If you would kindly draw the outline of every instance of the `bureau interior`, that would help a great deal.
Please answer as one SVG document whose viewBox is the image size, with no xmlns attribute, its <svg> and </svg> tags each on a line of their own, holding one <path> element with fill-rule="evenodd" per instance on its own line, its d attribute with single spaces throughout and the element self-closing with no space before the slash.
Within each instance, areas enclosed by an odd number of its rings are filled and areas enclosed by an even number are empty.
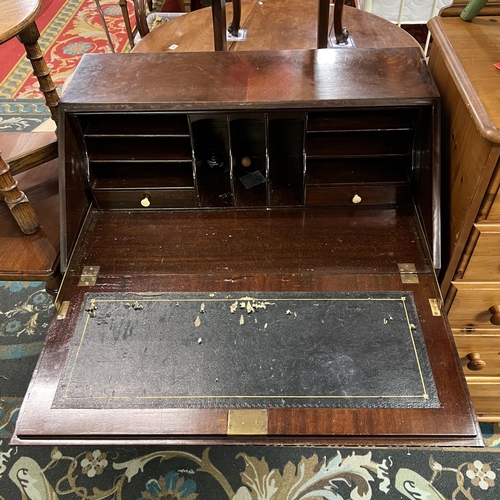
<svg viewBox="0 0 500 500">
<path fill-rule="evenodd" d="M 340 110 L 333 112 L 183 114 L 139 114 L 78 115 L 75 126 L 81 127 L 88 164 L 86 183 L 92 194 L 97 207 L 104 209 L 128 209 L 191 207 L 323 205 L 330 206 L 351 204 L 355 189 L 364 188 L 366 195 L 357 203 L 368 204 L 392 204 L 409 202 L 414 150 L 419 150 L 417 133 L 420 109 L 381 110 Z M 145 195 L 149 197 L 149 203 L 141 203 Z"/>
<path fill-rule="evenodd" d="M 416 204 L 431 242 L 435 233 L 433 213 L 438 209 L 436 200 L 429 196 L 429 185 L 435 182 L 433 167 L 432 107 L 411 107 L 270 111 L 194 113 L 135 112 L 131 113 L 78 113 L 67 115 L 66 138 L 67 187 L 86 191 L 80 194 L 97 210 L 153 210 L 199 208 L 243 208 L 319 206 L 324 207 L 393 207 Z M 68 196 L 67 203 L 75 203 Z"/>
</svg>

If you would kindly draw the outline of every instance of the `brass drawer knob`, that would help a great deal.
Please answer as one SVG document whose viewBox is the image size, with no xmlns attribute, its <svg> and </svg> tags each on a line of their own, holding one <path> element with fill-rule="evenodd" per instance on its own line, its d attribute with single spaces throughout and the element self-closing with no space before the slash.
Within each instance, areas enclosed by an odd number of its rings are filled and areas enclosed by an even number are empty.
<svg viewBox="0 0 500 500">
<path fill-rule="evenodd" d="M 150 199 L 148 195 L 145 195 L 141 201 L 141 206 L 146 208 L 150 206 L 151 204 Z"/>
<path fill-rule="evenodd" d="M 472 371 L 478 371 L 484 369 L 486 366 L 486 362 L 480 359 L 480 354 L 478 353 L 469 353 L 466 357 L 470 360 L 468 364 L 467 363 L 467 368 Z"/>
<path fill-rule="evenodd" d="M 357 194 L 355 194 L 352 199 L 352 203 L 357 204 L 361 202 L 362 200 L 362 198 Z"/>
<path fill-rule="evenodd" d="M 492 315 L 490 319 L 490 321 L 493 325 L 500 326 L 500 305 L 495 305 L 491 307 L 490 306 L 489 311 Z"/>
</svg>

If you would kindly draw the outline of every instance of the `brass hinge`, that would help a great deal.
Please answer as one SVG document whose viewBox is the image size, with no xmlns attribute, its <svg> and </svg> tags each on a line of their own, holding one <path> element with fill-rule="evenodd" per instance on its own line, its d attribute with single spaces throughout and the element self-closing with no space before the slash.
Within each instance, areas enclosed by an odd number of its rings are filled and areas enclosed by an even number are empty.
<svg viewBox="0 0 500 500">
<path fill-rule="evenodd" d="M 419 282 L 418 273 L 417 275 L 416 267 L 414 263 L 399 263 L 398 266 L 401 278 L 402 283 L 407 284 L 418 284 Z"/>
<path fill-rule="evenodd" d="M 96 283 L 100 267 L 101 266 L 84 266 L 78 285 L 79 286 L 94 286 Z"/>
<path fill-rule="evenodd" d="M 429 302 L 433 316 L 441 316 L 440 301 L 437 299 L 429 299 Z"/>
<path fill-rule="evenodd" d="M 228 418 L 227 435 L 258 435 L 267 434 L 268 428 L 268 417 L 266 409 L 233 409 L 228 411 Z"/>
</svg>

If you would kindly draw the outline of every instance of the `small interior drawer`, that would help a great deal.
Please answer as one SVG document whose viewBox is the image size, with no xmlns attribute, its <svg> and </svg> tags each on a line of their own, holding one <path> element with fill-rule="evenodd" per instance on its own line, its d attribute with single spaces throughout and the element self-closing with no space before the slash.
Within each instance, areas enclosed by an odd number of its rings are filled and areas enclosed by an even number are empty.
<svg viewBox="0 0 500 500">
<path fill-rule="evenodd" d="M 472 334 L 468 335 L 453 329 L 454 339 L 461 362 L 463 370 L 466 375 L 483 376 L 500 376 L 500 331 L 498 335 L 476 335 Z"/>
<path fill-rule="evenodd" d="M 500 246 L 500 224 L 487 224 L 476 224 L 476 227 L 480 234 L 463 277 L 464 281 L 496 281 L 500 282 L 500 259 L 498 258 Z"/>
<path fill-rule="evenodd" d="M 305 205 L 328 206 L 358 206 L 381 205 L 396 205 L 408 200 L 410 193 L 410 187 L 407 185 L 391 185 L 387 186 L 374 185 L 370 186 L 306 186 Z"/>
<path fill-rule="evenodd" d="M 451 327 L 463 331 L 474 331 L 478 329 L 485 329 L 494 331 L 500 333 L 500 325 L 493 324 L 492 321 L 494 314 L 489 309 L 500 306 L 500 283 L 491 284 L 473 284 L 456 281 L 452 283 L 452 293 L 456 289 L 456 294 L 450 308 L 447 312 Z"/>
<path fill-rule="evenodd" d="M 197 203 L 194 188 L 186 188 L 184 189 L 168 189 L 156 190 L 152 189 L 146 190 L 137 189 L 123 190 L 93 190 L 94 199 L 99 209 L 110 209 L 143 210 L 165 208 L 182 208 L 195 207 Z"/>
</svg>

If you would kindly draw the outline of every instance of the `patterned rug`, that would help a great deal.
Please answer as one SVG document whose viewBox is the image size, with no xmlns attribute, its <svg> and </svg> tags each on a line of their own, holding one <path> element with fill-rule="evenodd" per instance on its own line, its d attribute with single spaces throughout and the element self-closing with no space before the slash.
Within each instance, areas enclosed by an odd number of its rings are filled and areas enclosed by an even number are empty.
<svg viewBox="0 0 500 500">
<path fill-rule="evenodd" d="M 176 447 L 172 446 L 43 446 L 9 447 L 8 442 L 12 434 L 20 407 L 54 310 L 51 297 L 44 291 L 42 283 L 26 282 L 0 282 L 0 500 L 192 500 L 196 498 L 208 500 L 343 500 L 399 499 L 440 500 L 500 500 L 500 424 L 480 424 L 488 449 L 448 448 L 374 448 L 255 446 Z"/>
<path fill-rule="evenodd" d="M 42 10 L 37 22 L 41 36 L 39 42 L 54 81 L 60 92 L 65 81 L 72 73 L 84 53 L 102 53 L 111 51 L 96 5 L 95 0 L 44 0 Z M 44 104 L 43 97 L 40 93 L 37 80 L 32 74 L 32 68 L 24 53 L 24 48 L 17 39 L 13 39 L 0 46 L 0 123 L 0 131 L 30 131 L 51 116 Z M 126 52 L 130 49 L 121 10 L 117 0 L 100 0 L 101 5 L 115 52 Z M 133 1 L 128 0 L 128 9 L 133 22 Z"/>
</svg>

